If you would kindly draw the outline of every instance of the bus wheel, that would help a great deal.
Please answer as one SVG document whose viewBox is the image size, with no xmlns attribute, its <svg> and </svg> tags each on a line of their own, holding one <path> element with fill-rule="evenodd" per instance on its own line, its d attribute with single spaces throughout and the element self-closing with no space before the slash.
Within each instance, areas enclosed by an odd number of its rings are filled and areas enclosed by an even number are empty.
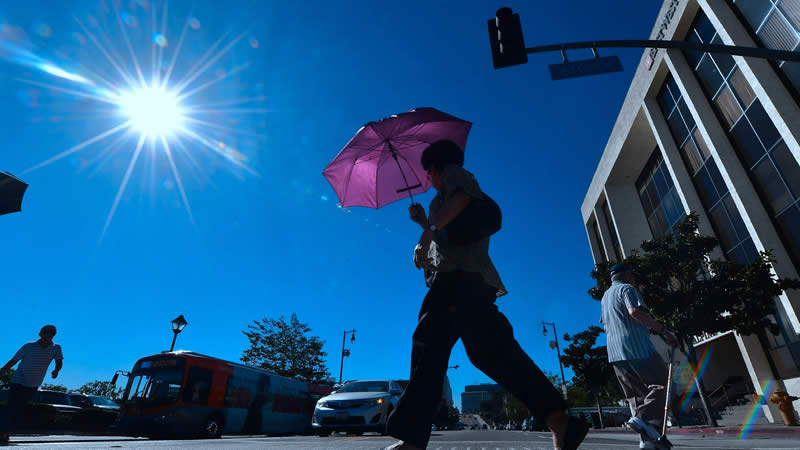
<svg viewBox="0 0 800 450">
<path fill-rule="evenodd" d="M 206 421 L 201 432 L 203 438 L 208 439 L 215 439 L 221 437 L 224 425 L 222 417 L 218 414 L 214 414 L 209 417 Z"/>
</svg>

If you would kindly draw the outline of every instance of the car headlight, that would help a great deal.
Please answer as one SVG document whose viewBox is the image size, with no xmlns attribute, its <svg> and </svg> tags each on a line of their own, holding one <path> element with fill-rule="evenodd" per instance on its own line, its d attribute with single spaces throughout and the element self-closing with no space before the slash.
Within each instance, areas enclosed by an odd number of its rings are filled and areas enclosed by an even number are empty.
<svg viewBox="0 0 800 450">
<path fill-rule="evenodd" d="M 328 405 L 327 401 L 321 401 L 317 403 L 317 407 L 321 407 L 325 408 L 329 406 Z"/>
<path fill-rule="evenodd" d="M 386 401 L 387 400 L 383 398 L 379 398 L 376 400 L 376 404 L 379 405 L 381 405 L 385 403 Z"/>
</svg>

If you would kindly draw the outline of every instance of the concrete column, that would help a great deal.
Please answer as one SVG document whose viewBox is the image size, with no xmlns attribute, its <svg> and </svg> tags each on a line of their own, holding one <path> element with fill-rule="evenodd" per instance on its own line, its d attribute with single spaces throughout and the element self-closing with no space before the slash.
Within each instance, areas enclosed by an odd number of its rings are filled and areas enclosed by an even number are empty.
<svg viewBox="0 0 800 450">
<path fill-rule="evenodd" d="M 592 223 L 597 222 L 599 228 L 599 223 L 596 216 L 592 215 L 589 220 L 585 225 L 585 227 L 590 244 L 592 254 L 595 265 L 596 265 L 604 260 L 608 260 L 608 259 L 604 250 L 603 243 L 598 240 L 594 231 Z"/>
<path fill-rule="evenodd" d="M 745 336 L 735 333 L 736 341 L 742 354 L 744 361 L 751 378 L 756 394 L 760 395 L 764 394 L 762 387 L 767 380 L 773 380 L 773 375 L 771 371 L 762 347 L 757 337 L 753 335 Z M 762 407 L 764 413 L 769 422 L 774 423 L 776 419 L 781 417 L 780 412 L 776 404 L 767 401 Z"/>
<path fill-rule="evenodd" d="M 653 238 L 636 189 L 635 184 L 606 184 L 604 189 L 607 202 L 617 228 L 619 241 L 623 252 L 622 258 L 627 257 L 632 250 L 640 248 L 642 242 Z"/>
<path fill-rule="evenodd" d="M 619 236 L 616 229 L 610 229 L 607 220 L 610 219 L 612 224 L 616 224 L 613 215 L 615 214 L 611 211 L 612 218 L 607 218 L 601 207 L 596 207 L 594 211 L 594 215 L 598 222 L 605 250 L 605 254 L 607 255 L 609 261 L 619 262 L 616 257 L 614 246 L 614 241 L 611 233 L 615 233 Z M 610 210 L 610 203 L 609 205 L 609 212 Z"/>
<path fill-rule="evenodd" d="M 769 61 L 761 58 L 746 58 L 739 56 L 734 56 L 737 65 L 759 99 L 795 158 L 800 162 L 800 108 L 779 76 Z M 703 9 L 722 39 L 724 44 L 751 47 L 757 47 L 747 30 L 749 24 L 741 23 L 729 4 L 724 0 L 697 0 Z"/>
<path fill-rule="evenodd" d="M 644 103 L 644 111 L 673 180 L 685 211 L 694 212 L 698 215 L 698 230 L 700 234 L 707 236 L 715 236 L 711 223 L 699 197 L 690 175 L 680 155 L 680 151 L 677 146 L 664 116 L 655 98 L 647 97 Z M 711 256 L 720 260 L 724 256 L 718 247 Z"/>
<path fill-rule="evenodd" d="M 691 68 L 680 51 L 668 49 L 664 58 L 679 88 L 716 163 L 720 173 L 728 188 L 731 196 L 758 250 L 771 250 L 776 262 L 772 269 L 780 277 L 799 278 L 782 242 L 779 237 L 769 214 L 764 207 L 735 151 Z M 796 311 L 800 311 L 800 292 L 794 291 L 789 295 L 782 293 L 781 302 L 795 331 L 800 333 L 800 324 Z"/>
</svg>

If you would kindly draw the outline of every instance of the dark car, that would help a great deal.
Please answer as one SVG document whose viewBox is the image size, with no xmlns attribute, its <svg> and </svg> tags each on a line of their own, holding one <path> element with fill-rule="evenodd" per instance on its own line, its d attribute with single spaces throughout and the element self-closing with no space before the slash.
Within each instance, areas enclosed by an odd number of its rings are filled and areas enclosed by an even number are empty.
<svg viewBox="0 0 800 450">
<path fill-rule="evenodd" d="M 76 393 L 69 394 L 72 405 L 77 406 L 81 408 L 74 418 L 73 423 L 75 429 L 85 431 L 101 431 L 107 429 L 117 420 L 121 408 L 112 400 L 108 398 L 99 396 Z"/>
<path fill-rule="evenodd" d="M 80 408 L 72 405 L 67 394 L 60 392 L 44 390 L 34 392 L 31 400 L 22 412 L 22 417 L 17 422 L 17 431 L 61 431 L 67 429 L 71 423 L 75 414 Z M 8 390 L 3 388 L 0 392 L 0 409 L 6 409 L 8 401 Z M 5 411 L 0 411 L 0 414 L 5 414 Z"/>
</svg>

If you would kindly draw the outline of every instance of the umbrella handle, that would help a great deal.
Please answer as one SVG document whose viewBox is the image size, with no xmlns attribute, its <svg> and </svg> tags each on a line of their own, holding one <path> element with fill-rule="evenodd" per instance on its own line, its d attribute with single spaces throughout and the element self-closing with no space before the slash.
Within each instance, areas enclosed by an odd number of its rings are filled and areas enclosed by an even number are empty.
<svg viewBox="0 0 800 450">
<path fill-rule="evenodd" d="M 395 150 L 388 139 L 386 141 L 393 158 L 397 164 L 400 171 L 402 177 L 407 188 L 397 191 L 408 191 L 411 201 L 412 205 L 415 203 L 411 189 L 415 188 L 418 186 L 410 187 L 407 179 L 400 164 Z"/>
</svg>

